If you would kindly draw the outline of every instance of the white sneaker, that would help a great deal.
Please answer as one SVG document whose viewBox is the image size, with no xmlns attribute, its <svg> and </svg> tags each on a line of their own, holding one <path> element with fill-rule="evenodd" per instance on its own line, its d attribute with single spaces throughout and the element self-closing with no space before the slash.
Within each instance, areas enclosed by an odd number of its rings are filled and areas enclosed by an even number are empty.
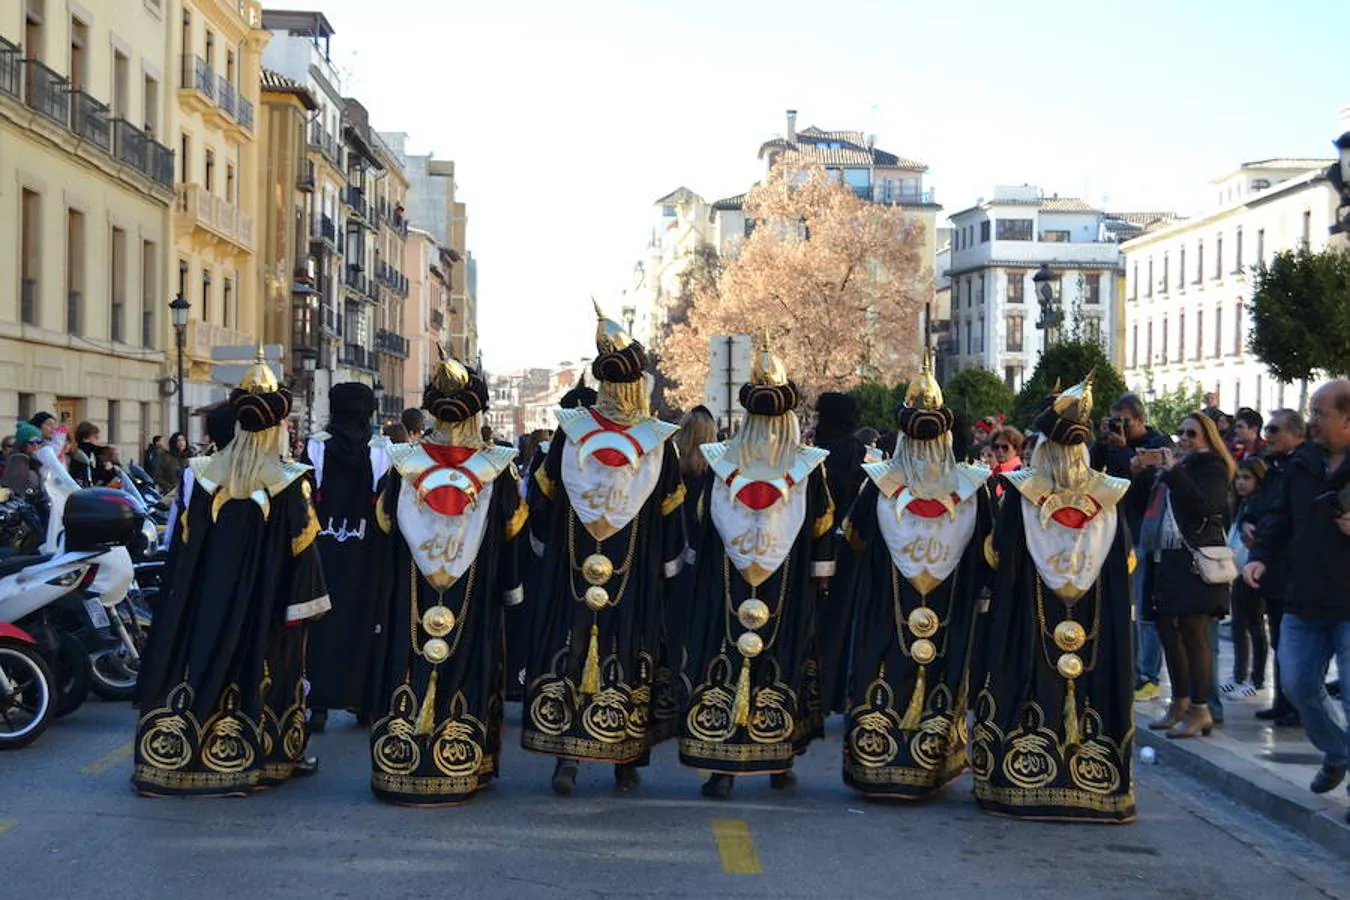
<svg viewBox="0 0 1350 900">
<path fill-rule="evenodd" d="M 1236 698 L 1249 698 L 1257 695 L 1257 689 L 1249 680 L 1234 687 L 1233 691 L 1228 695 Z"/>
<path fill-rule="evenodd" d="M 1223 695 L 1228 696 L 1233 696 L 1241 687 L 1243 683 L 1228 679 L 1220 685 L 1220 690 Z"/>
</svg>

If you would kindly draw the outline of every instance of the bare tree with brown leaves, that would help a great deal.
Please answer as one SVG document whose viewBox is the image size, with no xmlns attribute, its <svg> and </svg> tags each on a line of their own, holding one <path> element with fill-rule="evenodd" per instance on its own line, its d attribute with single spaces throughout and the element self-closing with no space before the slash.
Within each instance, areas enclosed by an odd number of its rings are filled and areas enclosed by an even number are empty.
<svg viewBox="0 0 1350 900">
<path fill-rule="evenodd" d="M 902 208 L 866 203 L 814 162 L 789 156 L 746 196 L 745 215 L 755 228 L 733 258 L 726 260 L 716 283 L 704 283 L 695 291 L 686 322 L 676 325 L 662 347 L 662 366 L 675 384 L 671 398 L 685 408 L 701 402 L 709 363 L 709 336 L 730 334 L 770 334 L 773 348 L 809 399 L 825 391 L 849 389 L 867 378 L 894 384 L 913 374 L 919 362 L 920 313 L 934 291 L 930 261 L 923 258 L 924 226 Z"/>
</svg>

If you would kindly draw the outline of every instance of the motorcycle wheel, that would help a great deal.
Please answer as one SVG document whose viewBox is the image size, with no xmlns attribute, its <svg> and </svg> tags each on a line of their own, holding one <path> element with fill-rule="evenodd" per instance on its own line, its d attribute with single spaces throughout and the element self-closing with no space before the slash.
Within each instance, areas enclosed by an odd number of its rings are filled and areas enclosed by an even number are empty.
<svg viewBox="0 0 1350 900">
<path fill-rule="evenodd" d="M 91 688 L 94 694 L 104 700 L 116 702 L 129 701 L 135 698 L 139 671 L 139 662 L 131 659 L 125 647 L 120 645 L 116 647 L 100 650 L 90 655 Z M 108 614 L 120 616 L 138 654 L 143 654 L 145 647 L 145 633 L 137 621 L 133 611 L 134 603 L 130 597 Z"/>
<path fill-rule="evenodd" d="M 18 749 L 32 743 L 45 731 L 54 714 L 54 683 L 52 675 L 45 661 L 35 648 L 15 640 L 0 640 L 0 665 L 13 689 L 9 694 L 0 692 L 0 750 Z"/>
<path fill-rule="evenodd" d="M 56 678 L 57 694 L 54 714 L 57 719 L 68 715 L 80 707 L 87 698 L 91 688 L 90 662 L 87 650 L 78 638 L 70 634 L 60 634 L 60 650 L 54 673 Z"/>
</svg>

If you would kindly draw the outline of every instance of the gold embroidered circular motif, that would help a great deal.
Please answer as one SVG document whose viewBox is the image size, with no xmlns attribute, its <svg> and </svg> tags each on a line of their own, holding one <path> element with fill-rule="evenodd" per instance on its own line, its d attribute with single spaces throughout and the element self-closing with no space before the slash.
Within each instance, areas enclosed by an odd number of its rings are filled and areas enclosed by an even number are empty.
<svg viewBox="0 0 1350 900">
<path fill-rule="evenodd" d="M 386 733 L 375 741 L 372 754 L 375 764 L 382 771 L 397 775 L 407 775 L 416 770 L 420 762 L 420 750 L 412 739 L 400 734 Z"/>
<path fill-rule="evenodd" d="M 756 598 L 751 598 L 742 602 L 737 610 L 737 619 L 743 627 L 754 630 L 762 627 L 769 621 L 770 611 L 767 604 Z"/>
<path fill-rule="evenodd" d="M 442 662 L 449 658 L 450 654 L 450 648 L 448 643 L 440 637 L 434 637 L 425 642 L 422 647 L 422 654 L 428 661 L 434 664 Z"/>
<path fill-rule="evenodd" d="M 171 715 L 155 721 L 141 739 L 139 747 L 142 757 L 158 768 L 168 770 L 176 770 L 186 765 L 192 759 L 192 744 L 187 732 L 192 726 L 183 716 Z"/>
<path fill-rule="evenodd" d="M 596 586 L 604 585 L 610 580 L 614 572 L 613 562 L 607 557 L 599 553 L 588 555 L 583 561 L 581 567 L 582 577 L 590 584 Z"/>
<path fill-rule="evenodd" d="M 594 585 L 587 589 L 584 595 L 585 604 L 592 610 L 597 612 L 606 607 L 609 603 L 610 597 L 607 591 L 602 587 Z"/>
<path fill-rule="evenodd" d="M 758 656 L 762 651 L 764 647 L 764 642 L 760 635 L 750 631 L 741 634 L 737 640 L 737 646 L 738 650 L 742 656 L 748 659 L 752 659 Z"/>
<path fill-rule="evenodd" d="M 451 632 L 455 625 L 455 615 L 448 607 L 438 604 L 426 610 L 422 617 L 422 627 L 431 636 L 437 638 L 443 637 Z"/>
<path fill-rule="evenodd" d="M 938 616 L 933 610 L 927 607 L 918 607 L 911 611 L 907 618 L 907 623 L 911 632 L 918 638 L 930 638 L 937 633 L 940 623 Z"/>
<path fill-rule="evenodd" d="M 937 650 L 935 645 L 932 641 L 925 638 L 921 638 L 911 643 L 910 650 L 911 655 L 916 662 L 922 665 L 926 665 L 936 659 L 937 654 Z"/>
<path fill-rule="evenodd" d="M 1065 678 L 1070 679 L 1079 677 L 1083 672 L 1083 663 L 1081 657 L 1073 653 L 1065 653 L 1060 655 L 1057 662 L 1056 667 L 1060 675 Z"/>
<path fill-rule="evenodd" d="M 1086 631 L 1080 623 L 1070 620 L 1061 621 L 1055 628 L 1053 635 L 1056 645 L 1062 650 L 1068 652 L 1075 652 L 1082 648 L 1086 642 Z"/>
<path fill-rule="evenodd" d="M 532 724 L 546 735 L 555 736 L 562 735 L 572 727 L 572 711 L 575 707 L 575 703 L 564 682 L 559 680 L 544 686 L 531 703 L 529 713 Z"/>
</svg>

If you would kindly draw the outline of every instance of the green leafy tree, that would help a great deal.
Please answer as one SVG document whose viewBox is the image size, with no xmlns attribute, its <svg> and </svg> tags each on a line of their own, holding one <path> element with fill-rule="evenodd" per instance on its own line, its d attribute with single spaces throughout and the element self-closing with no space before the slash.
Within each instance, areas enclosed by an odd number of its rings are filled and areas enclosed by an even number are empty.
<svg viewBox="0 0 1350 900">
<path fill-rule="evenodd" d="M 1319 371 L 1335 377 L 1350 374 L 1350 253 L 1334 248 L 1315 253 L 1306 248 L 1276 254 L 1268 266 L 1262 265 L 1256 271 L 1251 307 L 1252 327 L 1248 347 L 1282 382 L 1302 384 L 1301 405 L 1306 405 L 1307 382 Z"/>
<path fill-rule="evenodd" d="M 952 377 L 943 388 L 946 405 L 954 411 L 964 412 L 972 421 L 1000 413 L 1011 418 L 1016 400 L 1016 394 L 995 373 L 980 367 L 964 368 Z"/>
<path fill-rule="evenodd" d="M 1128 390 L 1122 378 L 1111 363 L 1100 343 L 1094 340 L 1064 340 L 1043 352 L 1032 375 L 1016 398 L 1015 413 L 1009 420 L 1023 428 L 1029 428 L 1039 409 L 1041 402 L 1058 381 L 1063 389 L 1080 381 L 1090 371 L 1095 371 L 1093 391 L 1096 411 L 1104 411 L 1115 398 Z"/>
<path fill-rule="evenodd" d="M 847 392 L 859 405 L 859 427 L 871 427 L 883 432 L 895 428 L 893 412 L 895 406 L 901 402 L 907 389 L 907 382 L 894 387 L 887 387 L 882 383 L 874 381 L 866 381 Z"/>
<path fill-rule="evenodd" d="M 1152 395 L 1152 399 L 1146 402 L 1149 423 L 1165 434 L 1174 435 L 1182 420 L 1204 406 L 1204 388 L 1193 380 L 1185 379 L 1175 388 L 1168 392 L 1155 393 L 1153 387 L 1153 376 L 1151 370 L 1146 370 L 1147 387 L 1145 397 Z"/>
</svg>

